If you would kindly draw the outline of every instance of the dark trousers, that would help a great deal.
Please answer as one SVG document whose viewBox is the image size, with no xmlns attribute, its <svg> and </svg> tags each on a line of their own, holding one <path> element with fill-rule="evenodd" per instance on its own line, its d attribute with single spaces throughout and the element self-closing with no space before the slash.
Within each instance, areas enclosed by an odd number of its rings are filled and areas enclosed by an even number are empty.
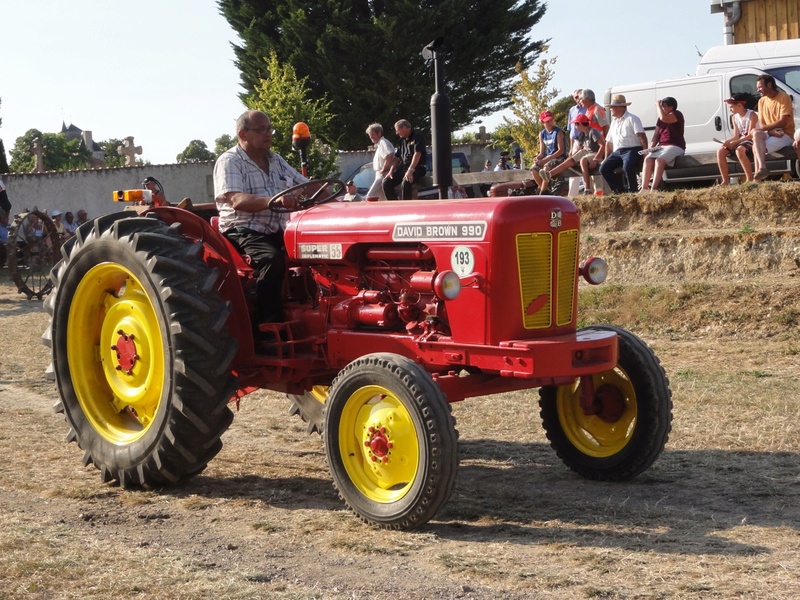
<svg viewBox="0 0 800 600">
<path fill-rule="evenodd" d="M 610 187 L 615 193 L 632 192 L 638 191 L 637 174 L 641 171 L 643 158 L 639 153 L 642 149 L 641 145 L 633 147 L 621 148 L 611 153 L 600 165 L 599 170 L 601 174 Z M 615 174 L 615 170 L 621 166 L 624 174 L 624 185 L 621 185 L 618 178 Z"/>
<path fill-rule="evenodd" d="M 283 279 L 286 267 L 285 254 L 283 247 L 283 231 L 267 234 L 255 231 L 247 228 L 237 227 L 225 232 L 225 236 L 230 240 L 240 253 L 250 257 L 256 283 L 257 306 L 256 319 L 256 324 L 264 322 L 279 322 L 284 320 L 282 312 L 282 289 Z"/>
<path fill-rule="evenodd" d="M 426 170 L 424 166 L 418 165 L 413 172 L 413 182 L 408 182 L 404 177 L 408 166 L 402 165 L 396 168 L 392 177 L 388 177 L 384 178 L 382 185 L 385 196 L 387 200 L 397 200 L 398 198 L 395 189 L 402 181 L 402 200 L 412 199 L 413 194 L 412 189 L 413 184 L 425 176 Z"/>
</svg>

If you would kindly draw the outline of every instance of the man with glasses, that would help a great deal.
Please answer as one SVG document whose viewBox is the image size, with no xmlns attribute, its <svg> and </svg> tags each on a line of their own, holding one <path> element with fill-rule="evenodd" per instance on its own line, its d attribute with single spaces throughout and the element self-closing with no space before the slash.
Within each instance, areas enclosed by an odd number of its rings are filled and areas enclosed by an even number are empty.
<svg viewBox="0 0 800 600">
<path fill-rule="evenodd" d="M 288 188 L 309 181 L 278 155 L 270 150 L 274 133 L 269 116 L 260 111 L 247 111 L 236 120 L 238 144 L 221 155 L 214 166 L 214 192 L 219 215 L 219 229 L 233 244 L 239 252 L 250 257 L 255 276 L 258 305 L 256 315 L 257 323 L 282 321 L 281 289 L 285 266 L 283 243 L 284 226 L 289 214 L 270 211 L 268 205 L 272 197 Z M 282 197 L 277 203 L 287 208 L 294 208 L 294 198 Z"/>
</svg>

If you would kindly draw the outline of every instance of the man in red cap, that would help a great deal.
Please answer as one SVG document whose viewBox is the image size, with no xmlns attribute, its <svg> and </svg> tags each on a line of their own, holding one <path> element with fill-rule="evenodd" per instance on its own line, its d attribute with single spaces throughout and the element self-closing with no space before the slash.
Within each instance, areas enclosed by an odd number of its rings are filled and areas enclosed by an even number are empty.
<svg viewBox="0 0 800 600">
<path fill-rule="evenodd" d="M 533 177 L 542 192 L 544 182 L 540 173 L 547 165 L 552 168 L 558 164 L 566 158 L 566 150 L 565 133 L 561 128 L 555 125 L 553 115 L 549 110 L 541 111 L 539 118 L 545 128 L 539 134 L 540 149 L 539 153 L 534 159 L 531 171 Z"/>
<path fill-rule="evenodd" d="M 562 163 L 549 169 L 545 168 L 539 173 L 547 186 L 550 179 L 559 175 L 568 169 L 575 166 L 580 165 L 584 175 L 584 190 L 590 194 L 591 185 L 589 181 L 589 160 L 595 157 L 605 142 L 602 132 L 591 126 L 591 119 L 585 114 L 578 114 L 572 121 L 577 133 L 572 145 L 570 156 Z"/>
</svg>

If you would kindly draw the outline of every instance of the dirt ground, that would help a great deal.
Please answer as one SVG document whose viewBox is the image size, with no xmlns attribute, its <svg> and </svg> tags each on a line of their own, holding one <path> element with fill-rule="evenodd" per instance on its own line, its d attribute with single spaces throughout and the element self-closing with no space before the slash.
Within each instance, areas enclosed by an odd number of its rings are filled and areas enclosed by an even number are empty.
<svg viewBox="0 0 800 600">
<path fill-rule="evenodd" d="M 622 224 L 613 230 L 611 212 L 585 203 L 585 246 L 594 242 L 630 264 L 604 287 L 581 290 L 581 319 L 587 323 L 610 322 L 630 328 L 654 347 L 670 379 L 674 403 L 673 431 L 664 453 L 652 468 L 631 482 L 614 484 L 586 481 L 567 470 L 549 447 L 540 424 L 536 391 L 471 399 L 453 406 L 460 435 L 460 470 L 453 496 L 435 520 L 417 532 L 387 532 L 366 526 L 344 508 L 332 486 L 320 437 L 305 433 L 305 423 L 288 415 L 289 401 L 280 394 L 259 392 L 245 398 L 224 440 L 224 448 L 199 477 L 177 487 L 155 491 L 129 491 L 101 482 L 97 469 L 82 466 L 82 451 L 65 440 L 68 427 L 52 409 L 58 395 L 43 375 L 50 352 L 39 340 L 48 322 L 40 303 L 17 294 L 4 268 L 0 273 L 0 574 L 0 598 L 111 598 L 448 599 L 611 598 L 615 599 L 734 598 L 796 598 L 800 573 L 800 278 L 788 255 L 764 270 L 755 268 L 761 252 L 727 278 L 714 264 L 687 277 L 638 279 L 636 263 L 659 263 L 650 250 L 633 260 L 618 240 L 690 237 L 685 222 L 669 227 Z M 775 226 L 747 215 L 748 229 L 737 219 L 703 225 L 709 236 L 754 237 Z M 662 200 L 693 221 L 702 218 L 695 198 L 682 204 L 671 196 Z M 675 250 L 669 264 L 691 264 L 699 246 L 686 242 L 684 256 Z M 800 247 L 796 223 L 788 222 L 772 235 L 792 239 Z M 665 248 L 649 241 L 640 248 Z"/>
</svg>

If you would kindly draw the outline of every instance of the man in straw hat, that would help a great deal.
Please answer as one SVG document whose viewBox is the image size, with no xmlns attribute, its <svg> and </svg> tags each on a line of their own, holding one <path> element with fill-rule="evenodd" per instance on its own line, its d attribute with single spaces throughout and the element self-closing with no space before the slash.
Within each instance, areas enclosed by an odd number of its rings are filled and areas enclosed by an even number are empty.
<svg viewBox="0 0 800 600">
<path fill-rule="evenodd" d="M 629 112 L 627 108 L 630 104 L 622 94 L 615 94 L 607 106 L 610 110 L 612 117 L 606 141 L 606 157 L 600 166 L 600 173 L 614 193 L 633 192 L 638 191 L 637 175 L 642 165 L 642 158 L 639 153 L 648 143 L 642 123 L 639 117 Z M 614 170 L 621 166 L 624 174 L 624 185 L 620 184 Z"/>
</svg>

